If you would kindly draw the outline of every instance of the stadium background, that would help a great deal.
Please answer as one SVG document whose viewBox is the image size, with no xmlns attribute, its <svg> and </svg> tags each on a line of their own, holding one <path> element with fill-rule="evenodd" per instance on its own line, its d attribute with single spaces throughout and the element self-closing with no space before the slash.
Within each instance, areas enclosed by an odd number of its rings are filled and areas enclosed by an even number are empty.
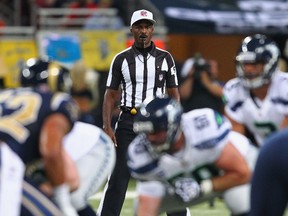
<svg viewBox="0 0 288 216">
<path fill-rule="evenodd" d="M 157 22 L 154 39 L 160 47 L 169 50 L 175 59 L 178 71 L 180 70 L 183 62 L 188 58 L 199 52 L 206 58 L 213 58 L 219 62 L 220 69 L 219 80 L 226 81 L 235 76 L 234 59 L 239 44 L 244 36 L 256 33 L 265 33 L 272 37 L 280 46 L 284 60 L 287 58 L 285 54 L 287 51 L 285 47 L 288 30 L 287 12 L 288 4 L 286 0 L 268 1 L 250 0 L 218 1 L 204 0 L 200 1 L 146 0 L 144 1 L 134 1 L 134 8 L 145 7 L 154 12 Z M 95 28 L 73 28 L 62 24 L 66 21 L 58 14 L 66 15 L 72 12 L 64 8 L 59 9 L 33 8 L 30 18 L 30 26 L 19 26 L 19 21 L 22 17 L 18 13 L 18 21 L 0 28 L 0 77 L 4 78 L 6 87 L 17 87 L 18 69 L 21 62 L 30 57 L 46 54 L 50 55 L 61 63 L 69 67 L 77 60 L 82 59 L 86 66 L 101 72 L 107 72 L 111 61 L 115 54 L 131 44 L 132 40 L 126 20 L 123 26 L 112 26 L 106 25 Z M 117 12 L 118 8 L 101 8 L 89 13 L 103 16 L 110 20 Z M 19 5 L 25 1 L 12 0 Z M 79 14 L 87 13 L 84 8 Z M 125 16 L 130 17 L 130 13 Z"/>
<path fill-rule="evenodd" d="M 279 45 L 285 60 L 288 19 L 286 20 L 288 4 L 286 0 L 264 1 L 240 1 L 221 0 L 217 1 L 211 0 L 192 1 L 178 0 L 155 0 L 147 1 L 142 0 L 141 2 L 149 2 L 149 9 L 154 12 L 157 22 L 154 40 L 159 47 L 169 50 L 172 54 L 177 64 L 178 72 L 183 62 L 188 58 L 199 52 L 206 58 L 212 58 L 218 60 L 220 67 L 219 80 L 226 81 L 235 76 L 234 58 L 241 40 L 247 35 L 257 33 L 264 33 L 273 37 Z M 87 67 L 90 67 L 101 73 L 107 73 L 112 59 L 114 55 L 132 43 L 127 22 L 120 28 L 115 29 L 111 28 L 90 29 L 62 27 L 61 19 L 52 21 L 53 25 L 48 23 L 49 17 L 55 12 L 62 14 L 68 11 L 64 9 L 59 11 L 45 10 L 36 10 L 31 18 L 34 22 L 27 26 L 20 25 L 21 14 L 14 10 L 14 15 L 18 15 L 18 20 L 0 28 L 0 77 L 5 81 L 5 87 L 18 87 L 18 75 L 19 65 L 28 58 L 45 54 L 50 55 L 69 68 L 76 60 L 83 59 Z M 263 17 L 275 16 L 277 20 L 273 23 L 269 23 L 263 26 L 256 18 L 239 26 L 239 20 L 233 20 L 229 23 L 231 31 L 221 32 L 213 20 L 208 21 L 209 11 L 234 12 L 244 14 L 246 9 L 250 15 L 263 13 Z M 229 214 L 220 200 L 216 200 L 214 208 L 209 207 L 208 203 L 192 208 L 192 214 L 200 216 L 209 215 L 220 216 Z M 184 9 L 187 14 L 190 9 L 199 13 L 204 11 L 205 15 L 202 20 L 197 20 L 197 17 L 184 19 L 182 14 L 171 16 L 171 6 Z M 128 198 L 125 202 L 123 211 L 126 216 L 132 216 L 133 198 Z M 96 209 L 99 201 L 99 194 L 90 199 Z M 113 8 L 105 10 L 99 9 L 97 13 L 114 14 Z M 240 9 L 235 2 L 247 3 L 251 5 Z M 134 192 L 134 184 L 132 180 L 128 192 Z M 24 0 L 12 0 L 11 2 L 24 2 Z M 132 14 L 126 14 L 127 18 Z M 150 3 L 155 4 L 152 8 Z"/>
</svg>

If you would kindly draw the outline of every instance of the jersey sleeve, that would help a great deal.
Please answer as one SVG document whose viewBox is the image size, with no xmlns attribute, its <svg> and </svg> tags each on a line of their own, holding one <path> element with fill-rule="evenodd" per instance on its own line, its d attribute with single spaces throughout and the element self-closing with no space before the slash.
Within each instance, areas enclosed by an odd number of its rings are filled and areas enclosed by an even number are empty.
<svg viewBox="0 0 288 216">
<path fill-rule="evenodd" d="M 106 87 L 112 89 L 116 90 L 118 89 L 122 79 L 122 73 L 121 66 L 123 62 L 123 58 L 122 55 L 116 55 L 113 59 L 111 63 L 110 67 L 106 84 Z"/>
<path fill-rule="evenodd" d="M 197 109 L 184 114 L 184 117 L 182 123 L 182 127 L 186 136 L 189 139 L 193 140 L 193 146 L 198 149 L 207 149 L 212 148 L 226 142 L 227 137 L 231 129 L 231 123 L 224 116 L 210 108 L 204 108 L 202 109 Z"/>
<path fill-rule="evenodd" d="M 277 92 L 276 94 L 272 96 L 272 100 L 276 106 L 275 105 L 275 109 L 278 109 L 280 113 L 281 113 L 286 116 L 288 116 L 288 74 L 284 72 L 278 72 L 275 74 L 276 78 L 272 81 L 274 82 L 272 86 L 273 90 L 275 88 Z"/>
<path fill-rule="evenodd" d="M 201 109 L 196 109 L 184 114 L 182 120 L 182 126 L 188 145 L 196 151 L 195 158 L 194 162 L 199 165 L 203 164 L 212 163 L 217 160 L 221 153 L 224 147 L 228 142 L 228 135 L 231 130 L 231 123 L 224 116 L 217 112 L 209 108 L 205 108 Z"/>
<path fill-rule="evenodd" d="M 225 101 L 225 111 L 228 116 L 232 119 L 240 123 L 243 123 L 243 118 L 244 120 L 243 114 L 241 109 L 244 102 L 244 97 L 243 99 L 241 95 L 243 94 L 242 88 L 241 90 L 240 85 L 241 87 L 240 80 L 236 78 L 229 81 L 224 85 L 223 89 L 223 93 Z"/>
<path fill-rule="evenodd" d="M 168 88 L 170 88 L 177 87 L 178 85 L 178 84 L 177 72 L 174 60 L 171 54 L 169 53 L 168 52 L 166 59 L 168 67 L 168 71 L 166 80 L 166 84 Z"/>
<path fill-rule="evenodd" d="M 51 111 L 53 113 L 61 113 L 66 116 L 69 121 L 71 124 L 72 126 L 78 120 L 79 116 L 79 109 L 76 103 L 72 98 L 71 96 L 65 93 L 55 93 L 52 97 L 50 105 Z"/>
</svg>

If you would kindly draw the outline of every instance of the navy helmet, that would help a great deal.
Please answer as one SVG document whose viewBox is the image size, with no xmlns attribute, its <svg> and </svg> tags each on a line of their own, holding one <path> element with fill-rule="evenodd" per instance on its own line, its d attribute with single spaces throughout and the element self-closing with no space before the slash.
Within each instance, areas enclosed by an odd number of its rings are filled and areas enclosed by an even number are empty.
<svg viewBox="0 0 288 216">
<path fill-rule="evenodd" d="M 280 52 L 275 42 L 270 39 L 264 35 L 260 34 L 255 35 L 246 37 L 242 42 L 237 54 L 236 59 L 236 67 L 237 75 L 241 80 L 244 86 L 249 89 L 258 88 L 270 82 L 272 76 L 277 69 L 278 65 L 278 61 L 280 56 Z M 260 76 L 254 78 L 250 78 L 246 76 L 244 68 L 245 63 L 263 63 L 264 67 L 263 71 Z"/>
<path fill-rule="evenodd" d="M 31 58 L 26 61 L 22 66 L 20 70 L 20 82 L 21 86 L 26 87 L 31 86 L 29 87 L 34 87 L 38 86 L 42 84 L 47 84 L 51 91 L 57 91 L 70 92 L 72 84 L 72 81 L 70 77 L 69 70 L 66 68 L 52 61 L 49 58 L 44 57 L 40 58 Z"/>
<path fill-rule="evenodd" d="M 164 152 L 170 150 L 171 146 L 180 135 L 180 126 L 181 118 L 183 111 L 182 107 L 180 103 L 174 99 L 167 97 L 161 98 L 158 97 L 154 98 L 149 98 L 144 101 L 140 106 L 137 113 L 133 126 L 134 132 L 139 133 L 153 133 L 165 130 L 167 133 L 166 141 L 162 145 L 150 146 L 158 153 Z"/>
</svg>

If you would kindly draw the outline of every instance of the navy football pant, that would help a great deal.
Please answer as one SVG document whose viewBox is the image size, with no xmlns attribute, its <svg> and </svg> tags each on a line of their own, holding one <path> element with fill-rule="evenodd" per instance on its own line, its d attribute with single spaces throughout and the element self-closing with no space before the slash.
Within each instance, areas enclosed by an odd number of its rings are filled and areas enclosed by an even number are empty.
<svg viewBox="0 0 288 216">
<path fill-rule="evenodd" d="M 251 197 L 251 216 L 282 216 L 286 208 L 288 199 L 288 129 L 275 133 L 269 137 L 261 148 L 259 156 L 256 165 L 252 180 Z"/>
</svg>

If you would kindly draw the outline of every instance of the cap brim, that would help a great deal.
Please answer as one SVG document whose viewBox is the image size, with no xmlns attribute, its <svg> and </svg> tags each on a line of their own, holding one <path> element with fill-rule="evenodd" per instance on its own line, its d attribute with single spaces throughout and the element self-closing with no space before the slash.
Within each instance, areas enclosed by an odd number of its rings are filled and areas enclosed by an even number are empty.
<svg viewBox="0 0 288 216">
<path fill-rule="evenodd" d="M 145 20 L 150 21 L 153 25 L 157 22 L 153 19 L 146 19 L 143 18 L 139 19 L 135 21 L 132 23 L 131 24 L 131 28 L 132 26 L 133 25 L 137 22 L 143 20 Z"/>
</svg>

